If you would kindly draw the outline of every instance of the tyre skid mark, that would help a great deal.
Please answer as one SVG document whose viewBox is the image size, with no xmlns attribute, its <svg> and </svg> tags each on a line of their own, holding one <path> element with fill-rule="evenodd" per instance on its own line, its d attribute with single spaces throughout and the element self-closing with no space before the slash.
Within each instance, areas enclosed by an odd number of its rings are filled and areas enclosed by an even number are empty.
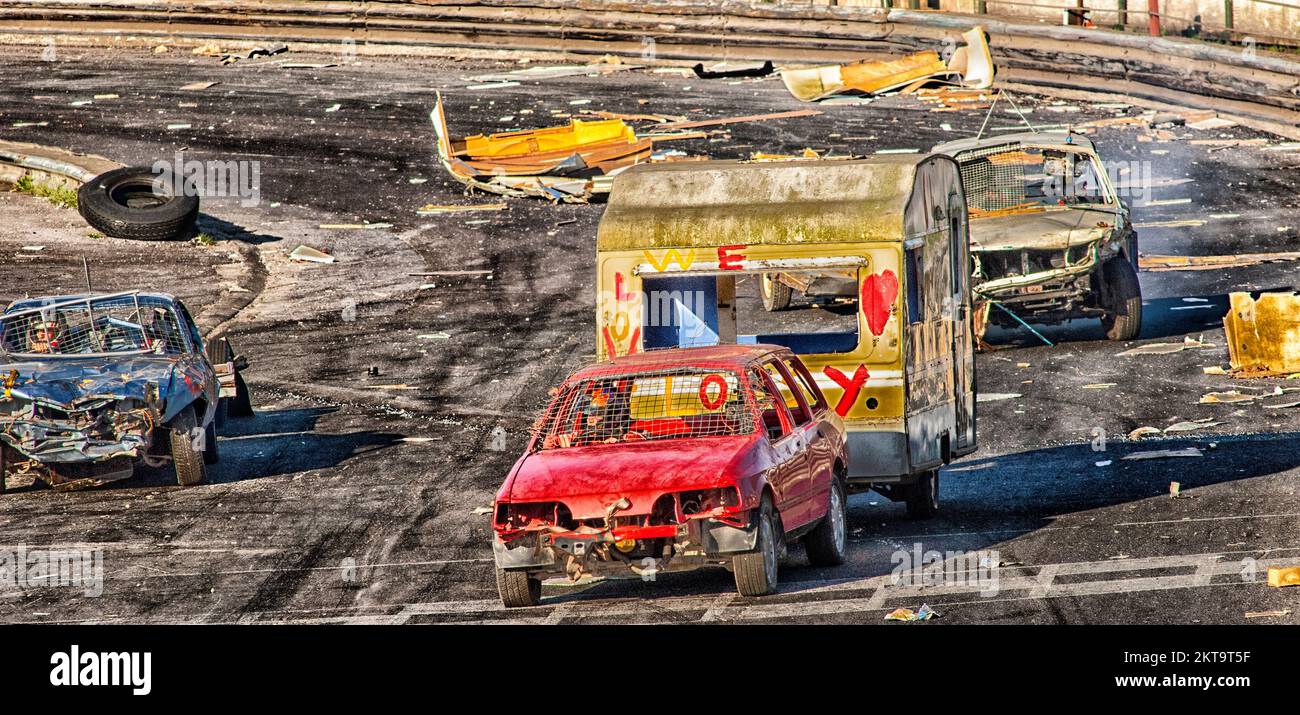
<svg viewBox="0 0 1300 715">
<path fill-rule="evenodd" d="M 402 624 L 414 617 L 483 614 L 481 619 L 456 619 L 456 623 L 488 624 L 507 623 L 542 623 L 562 618 L 580 622 L 586 616 L 601 618 L 622 617 L 637 623 L 658 623 L 673 615 L 700 611 L 699 621 L 729 622 L 874 613 L 890 609 L 893 602 L 924 600 L 934 606 L 1002 603 L 1149 591 L 1263 584 L 1261 579 L 1214 583 L 1212 577 L 1241 574 L 1241 562 L 1223 559 L 1233 554 L 1199 554 L 1183 556 L 1155 557 L 1117 561 L 1083 562 L 1002 568 L 998 570 L 1039 570 L 1036 575 L 999 577 L 997 595 L 983 596 L 979 587 L 962 584 L 931 586 L 898 586 L 889 574 L 862 579 L 787 583 L 779 595 L 792 596 L 847 589 L 871 593 L 867 596 L 814 601 L 803 600 L 783 603 L 763 603 L 761 599 L 744 599 L 733 594 L 581 602 L 582 609 L 570 608 L 579 602 L 507 610 L 494 599 L 408 604 L 395 613 L 364 615 L 354 613 L 302 618 L 286 617 L 286 611 L 266 611 L 255 615 L 257 623 L 333 623 Z M 1060 583 L 1054 582 L 1059 575 L 1117 573 L 1154 569 L 1190 568 L 1195 570 L 1185 574 Z M 1256 559 L 1257 570 L 1289 563 L 1287 558 Z M 1300 548 L 1265 549 L 1266 552 L 1300 551 Z M 935 600 L 949 595 L 953 599 Z"/>
</svg>

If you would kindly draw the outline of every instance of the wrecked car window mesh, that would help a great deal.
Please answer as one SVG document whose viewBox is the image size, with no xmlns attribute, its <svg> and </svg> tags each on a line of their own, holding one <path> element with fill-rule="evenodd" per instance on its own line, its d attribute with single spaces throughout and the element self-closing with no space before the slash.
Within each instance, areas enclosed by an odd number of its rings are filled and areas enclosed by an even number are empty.
<svg viewBox="0 0 1300 715">
<path fill-rule="evenodd" d="M 1071 203 L 1107 203 L 1107 198 L 1091 161 L 1087 156 L 1072 152 L 1021 146 L 998 146 L 964 152 L 957 156 L 971 216 L 976 217 L 996 212 L 1013 212 L 1017 210 L 1033 210 Z"/>
<path fill-rule="evenodd" d="M 170 307 L 157 299 L 133 294 L 121 294 L 92 297 L 40 306 L 20 307 L 0 316 L 0 347 L 7 353 L 52 356 L 150 353 L 164 355 L 180 355 L 188 350 L 178 319 Z"/>
<path fill-rule="evenodd" d="M 561 387 L 535 425 L 536 449 L 543 450 L 592 445 L 668 439 L 744 435 L 754 430 L 753 404 L 734 371 L 696 368 L 676 368 L 633 372 L 575 381 Z"/>
</svg>

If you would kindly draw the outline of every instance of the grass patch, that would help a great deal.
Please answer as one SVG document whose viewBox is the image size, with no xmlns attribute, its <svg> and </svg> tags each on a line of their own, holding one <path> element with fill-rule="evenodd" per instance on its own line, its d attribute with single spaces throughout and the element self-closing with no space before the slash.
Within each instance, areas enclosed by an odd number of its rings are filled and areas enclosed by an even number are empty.
<svg viewBox="0 0 1300 715">
<path fill-rule="evenodd" d="M 64 208 L 77 208 L 77 194 L 76 190 L 44 184 L 36 184 L 30 174 L 24 174 L 15 184 L 16 191 L 44 198 L 54 205 Z"/>
<path fill-rule="evenodd" d="M 200 233 L 190 241 L 195 245 L 205 247 L 210 247 L 215 245 L 215 239 L 210 234 L 204 233 Z"/>
</svg>

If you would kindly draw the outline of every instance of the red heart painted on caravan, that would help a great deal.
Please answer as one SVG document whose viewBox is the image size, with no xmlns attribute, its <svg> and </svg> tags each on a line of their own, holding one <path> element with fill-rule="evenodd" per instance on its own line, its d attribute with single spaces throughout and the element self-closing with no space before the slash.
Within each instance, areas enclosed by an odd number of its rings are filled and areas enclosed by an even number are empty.
<svg viewBox="0 0 1300 715">
<path fill-rule="evenodd" d="M 881 273 L 869 275 L 863 282 L 861 289 L 861 308 L 866 318 L 868 328 L 873 335 L 881 336 L 888 321 L 899 290 L 899 282 L 895 273 L 888 269 Z"/>
</svg>

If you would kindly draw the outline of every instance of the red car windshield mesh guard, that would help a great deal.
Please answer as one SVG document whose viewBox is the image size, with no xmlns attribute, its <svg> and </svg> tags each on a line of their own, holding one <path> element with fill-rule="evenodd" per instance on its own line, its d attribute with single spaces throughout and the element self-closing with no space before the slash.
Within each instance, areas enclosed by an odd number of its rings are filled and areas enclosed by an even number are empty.
<svg viewBox="0 0 1300 715">
<path fill-rule="evenodd" d="M 559 389 L 535 425 L 535 451 L 583 446 L 670 439 L 751 434 L 755 426 L 754 401 L 733 370 L 686 367 L 657 370 L 641 370 L 568 381 Z"/>
</svg>

